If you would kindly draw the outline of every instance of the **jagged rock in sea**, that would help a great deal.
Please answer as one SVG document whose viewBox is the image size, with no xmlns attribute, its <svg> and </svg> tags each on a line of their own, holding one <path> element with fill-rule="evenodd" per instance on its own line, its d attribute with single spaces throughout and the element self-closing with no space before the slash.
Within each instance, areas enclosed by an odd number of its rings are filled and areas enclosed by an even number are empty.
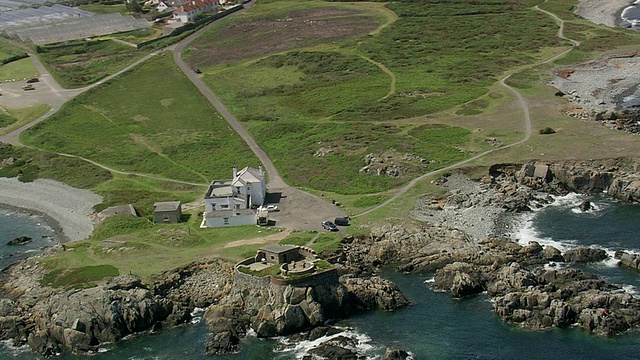
<svg viewBox="0 0 640 360">
<path fill-rule="evenodd" d="M 622 251 L 617 251 L 614 256 L 614 258 L 620 260 L 618 264 L 625 267 L 637 270 L 640 269 L 640 254 L 632 254 Z"/>
<path fill-rule="evenodd" d="M 400 349 L 391 348 L 387 348 L 385 353 L 382 358 L 382 360 L 405 360 L 409 358 L 410 354 L 404 350 Z"/>
<path fill-rule="evenodd" d="M 570 250 L 566 251 L 563 255 L 564 261 L 572 263 L 583 263 L 596 262 L 604 260 L 610 257 L 605 250 L 581 246 L 575 249 Z"/>
<path fill-rule="evenodd" d="M 590 201 L 586 200 L 582 202 L 578 207 L 582 212 L 586 212 L 590 210 L 591 210 L 592 206 Z"/>
<path fill-rule="evenodd" d="M 354 350 L 358 344 L 356 339 L 344 336 L 336 336 L 307 351 L 307 353 L 303 356 L 303 360 L 356 360 L 360 358 Z"/>
<path fill-rule="evenodd" d="M 348 289 L 351 299 L 352 306 L 357 310 L 362 311 L 366 310 L 379 309 L 391 311 L 408 305 L 409 301 L 394 283 L 386 279 L 376 276 L 361 278 L 350 275 L 345 275 L 340 278 L 341 283 Z"/>
<path fill-rule="evenodd" d="M 27 243 L 31 241 L 32 239 L 32 238 L 25 236 L 21 236 L 13 239 L 8 242 L 7 241 L 7 245 L 13 246 L 18 245 L 22 245 Z"/>
</svg>

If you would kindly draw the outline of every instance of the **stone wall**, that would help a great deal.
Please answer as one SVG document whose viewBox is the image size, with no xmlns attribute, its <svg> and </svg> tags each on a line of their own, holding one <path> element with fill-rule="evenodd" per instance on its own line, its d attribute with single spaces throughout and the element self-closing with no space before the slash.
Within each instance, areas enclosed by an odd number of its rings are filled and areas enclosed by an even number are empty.
<svg viewBox="0 0 640 360">
<path fill-rule="evenodd" d="M 315 259 L 317 258 L 317 254 L 316 251 L 308 247 L 304 246 L 300 246 L 298 249 L 299 254 L 308 259 Z"/>
<path fill-rule="evenodd" d="M 288 279 L 281 279 L 270 277 L 270 282 L 275 285 L 284 286 L 290 285 L 298 287 L 307 286 L 313 286 L 329 284 L 338 284 L 338 274 L 336 269 L 333 268 L 313 275 L 305 276 L 300 278 Z"/>
<path fill-rule="evenodd" d="M 266 288 L 269 286 L 270 280 L 270 276 L 263 276 L 261 277 L 247 274 L 240 272 L 236 267 L 235 272 L 235 278 L 236 284 L 245 286 L 249 287 Z"/>
</svg>

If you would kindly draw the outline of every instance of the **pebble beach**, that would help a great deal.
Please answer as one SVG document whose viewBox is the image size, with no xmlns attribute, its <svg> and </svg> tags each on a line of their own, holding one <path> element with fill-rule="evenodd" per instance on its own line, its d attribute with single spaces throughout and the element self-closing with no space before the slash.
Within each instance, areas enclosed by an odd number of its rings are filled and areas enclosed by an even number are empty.
<svg viewBox="0 0 640 360">
<path fill-rule="evenodd" d="M 85 239 L 93 232 L 93 223 L 90 215 L 93 211 L 93 206 L 102 202 L 102 197 L 88 190 L 74 188 L 59 182 L 47 179 L 38 179 L 29 183 L 20 182 L 17 178 L 0 178 L 0 204 L 29 210 L 38 213 L 45 214 L 54 221 L 53 227 L 62 229 L 63 236 L 70 241 Z"/>
</svg>

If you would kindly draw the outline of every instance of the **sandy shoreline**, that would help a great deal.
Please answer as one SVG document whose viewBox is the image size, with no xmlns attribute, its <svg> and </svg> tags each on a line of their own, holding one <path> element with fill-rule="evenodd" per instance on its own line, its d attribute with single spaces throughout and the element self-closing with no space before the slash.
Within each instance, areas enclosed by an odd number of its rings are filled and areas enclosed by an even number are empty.
<svg viewBox="0 0 640 360">
<path fill-rule="evenodd" d="M 53 220 L 52 226 L 56 232 L 62 231 L 63 237 L 71 241 L 85 239 L 92 233 L 93 229 L 92 221 L 89 215 L 93 210 L 93 206 L 103 201 L 102 197 L 88 190 L 77 189 L 56 181 L 47 179 L 38 179 L 30 183 L 23 183 L 14 178 L 0 178 L 0 204 L 4 204 L 6 208 L 14 207 L 37 213 Z"/>
</svg>

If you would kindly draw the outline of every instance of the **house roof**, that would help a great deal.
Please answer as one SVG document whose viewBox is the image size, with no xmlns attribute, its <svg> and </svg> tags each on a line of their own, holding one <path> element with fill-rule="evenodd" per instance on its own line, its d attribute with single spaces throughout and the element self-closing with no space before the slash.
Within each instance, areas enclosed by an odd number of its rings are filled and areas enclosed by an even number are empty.
<svg viewBox="0 0 640 360">
<path fill-rule="evenodd" d="M 154 203 L 154 211 L 156 212 L 169 211 L 174 211 L 179 209 L 181 205 L 181 201 L 168 201 L 164 202 L 158 202 Z"/>
<path fill-rule="evenodd" d="M 232 183 L 232 180 L 213 180 L 207 190 L 205 197 L 207 198 L 214 197 L 233 196 L 233 192 L 231 187 Z"/>
<path fill-rule="evenodd" d="M 269 245 L 259 248 L 259 250 L 260 250 L 273 253 L 283 253 L 289 251 L 293 249 L 299 248 L 299 246 L 295 245 L 279 245 L 275 244 L 273 245 Z"/>
<path fill-rule="evenodd" d="M 238 172 L 236 178 L 234 181 L 234 183 L 236 179 L 243 181 L 245 183 L 250 183 L 261 182 L 263 178 L 263 176 L 261 173 L 260 169 L 258 169 L 250 167 L 245 167 Z"/>
<path fill-rule="evenodd" d="M 173 12 L 180 13 L 189 12 L 195 10 L 203 8 L 208 6 L 215 5 L 218 3 L 214 0 L 192 0 L 185 3 Z"/>
</svg>

